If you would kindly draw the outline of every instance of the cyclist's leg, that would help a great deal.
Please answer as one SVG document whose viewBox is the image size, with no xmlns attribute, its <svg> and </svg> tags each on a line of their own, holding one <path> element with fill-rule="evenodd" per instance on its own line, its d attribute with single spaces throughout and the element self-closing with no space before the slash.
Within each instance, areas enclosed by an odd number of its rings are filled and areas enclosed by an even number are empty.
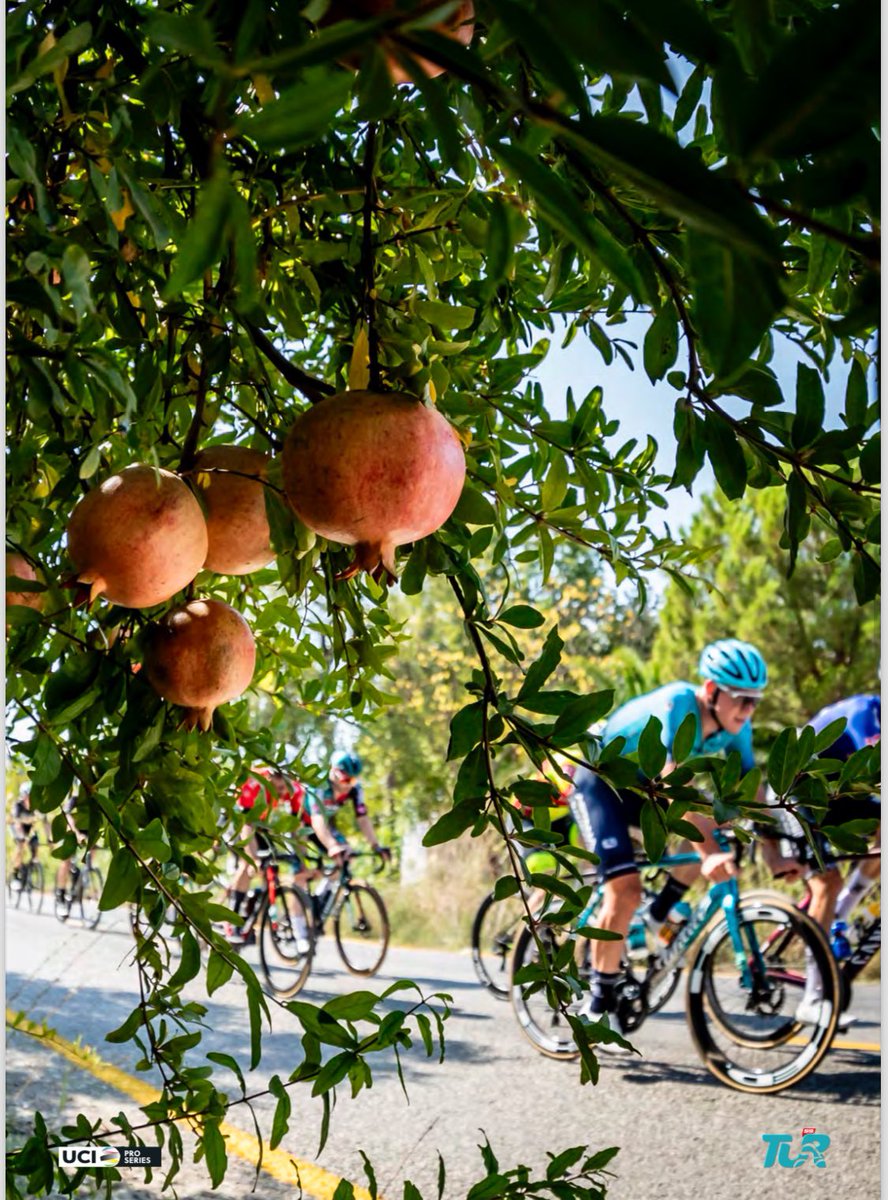
<svg viewBox="0 0 888 1200">
<path fill-rule="evenodd" d="M 258 838 L 252 827 L 245 825 L 242 830 L 242 835 L 249 835 L 249 841 L 246 848 L 247 859 L 237 859 L 237 866 L 229 888 L 228 905 L 236 915 L 240 915 L 249 890 L 251 879 L 254 873 L 254 863 L 258 861 L 260 846 Z M 229 935 L 235 932 L 234 927 L 225 930 Z"/>
<path fill-rule="evenodd" d="M 24 851 L 26 838 L 20 833 L 14 833 L 14 842 L 12 860 L 12 873 L 11 877 L 13 884 L 20 886 L 22 882 L 23 874 Z"/>
<path fill-rule="evenodd" d="M 580 772 L 571 801 L 571 809 L 584 841 L 600 859 L 599 871 L 604 880 L 602 904 L 595 916 L 595 926 L 619 933 L 623 941 L 592 940 L 592 971 L 589 997 L 582 1009 L 595 1019 L 606 1013 L 613 1028 L 617 1003 L 616 992 L 621 973 L 621 960 L 630 923 L 641 897 L 641 883 L 635 860 L 634 848 L 629 833 L 629 824 L 638 824 L 639 817 L 630 792 L 619 796 L 590 772 Z"/>
<path fill-rule="evenodd" d="M 849 875 L 837 900 L 835 914 L 838 919 L 847 920 L 853 910 L 864 898 L 871 889 L 880 879 L 881 857 L 861 860 Z M 880 819 L 880 800 L 872 796 L 868 802 L 861 802 L 860 819 Z M 872 843 L 873 849 L 880 848 L 880 824 L 874 832 Z"/>
</svg>

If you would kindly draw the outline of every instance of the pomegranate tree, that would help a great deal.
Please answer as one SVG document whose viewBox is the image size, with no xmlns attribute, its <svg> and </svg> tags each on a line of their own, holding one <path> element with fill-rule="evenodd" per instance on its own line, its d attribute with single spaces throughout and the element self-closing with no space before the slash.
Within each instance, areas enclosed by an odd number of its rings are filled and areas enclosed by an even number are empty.
<svg viewBox="0 0 888 1200">
<path fill-rule="evenodd" d="M 21 580 L 33 582 L 37 582 L 37 573 L 29 561 L 21 553 L 7 551 L 6 556 L 6 578 L 14 577 Z M 13 605 L 25 606 L 37 610 L 41 610 L 43 603 L 43 593 L 39 592 L 7 590 L 5 594 L 5 602 L 7 608 Z"/>
<path fill-rule="evenodd" d="M 208 548 L 204 567 L 216 573 L 234 575 L 250 574 L 268 564 L 274 557 L 270 542 L 270 534 L 265 505 L 264 484 L 269 456 L 258 450 L 232 445 L 223 445 L 206 449 L 197 456 L 194 469 L 204 503 L 208 538 Z"/>
<path fill-rule="evenodd" d="M 376 578 L 395 578 L 395 548 L 433 533 L 449 518 L 459 498 L 465 478 L 465 454 L 456 432 L 438 410 L 404 394 L 351 391 L 322 400 L 298 418 L 288 434 L 283 453 L 283 483 L 288 500 L 303 523 L 328 540 L 356 546 L 353 564 L 341 575 L 344 579 L 365 568 Z"/>
<path fill-rule="evenodd" d="M 76 568 L 78 582 L 90 585 L 90 603 L 101 593 L 112 603 L 131 608 L 144 608 L 164 602 L 192 581 L 203 565 L 207 554 L 207 526 L 199 504 L 185 483 L 170 471 L 142 464 L 127 467 L 87 494 L 74 509 L 67 528 L 68 552 Z"/>
<path fill-rule="evenodd" d="M 362 20 L 387 15 L 404 9 L 396 0 L 331 0 L 323 19 L 323 24 L 347 20 Z M 474 32 L 474 5 L 471 0 L 462 0 L 446 18 L 432 27 L 436 32 L 453 39 L 465 46 L 470 45 Z M 419 56 L 408 55 L 404 50 L 396 51 L 389 39 L 382 35 L 379 39 L 393 83 L 399 84 L 412 82 L 411 76 L 399 62 L 399 54 L 412 58 L 425 75 L 431 79 L 443 73 L 445 68 Z M 342 60 L 344 64 L 355 69 L 360 65 L 361 53 L 357 51 Z M 404 12 L 405 19 L 411 14 Z"/>
<path fill-rule="evenodd" d="M 145 674 L 153 687 L 162 698 L 185 709 L 184 727 L 210 730 L 215 707 L 241 696 L 251 682 L 255 666 L 255 643 L 249 626 L 242 616 L 227 604 L 214 599 L 198 599 L 171 610 L 163 619 L 152 626 L 146 635 Z"/>
</svg>

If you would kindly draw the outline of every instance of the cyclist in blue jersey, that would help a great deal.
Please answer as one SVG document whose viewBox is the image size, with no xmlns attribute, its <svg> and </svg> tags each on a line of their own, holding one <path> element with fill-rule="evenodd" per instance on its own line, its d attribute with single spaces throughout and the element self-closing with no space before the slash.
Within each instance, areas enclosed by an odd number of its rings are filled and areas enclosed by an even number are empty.
<svg viewBox="0 0 888 1200">
<path fill-rule="evenodd" d="M 357 826 L 373 850 L 387 862 L 391 860 L 391 850 L 380 845 L 364 799 L 363 787 L 360 781 L 362 762 L 358 755 L 347 752 L 336 755 L 332 760 L 327 785 L 318 792 L 307 788 L 302 803 L 302 821 L 312 830 L 311 839 L 317 847 L 336 861 L 350 854 L 351 848 L 345 836 L 337 827 L 337 819 L 343 807 L 351 804 Z M 318 874 L 302 864 L 296 875 L 297 882 L 303 885 Z"/>
<path fill-rule="evenodd" d="M 816 853 L 797 822 L 783 813 L 778 836 L 788 836 L 796 847 L 795 860 L 804 868 L 811 897 L 808 913 L 829 933 L 833 919 L 845 920 L 880 878 L 880 858 L 864 859 L 855 868 L 843 886 L 841 875 L 826 837 L 817 830 L 813 835 L 823 866 L 822 870 Z M 833 722 L 844 719 L 845 727 L 834 742 L 820 753 L 820 757 L 845 762 L 855 751 L 880 742 L 881 696 L 874 694 L 858 694 L 824 707 L 808 722 L 818 734 Z M 832 802 L 818 823 L 827 827 L 851 820 L 880 820 L 881 810 L 880 797 L 863 796 L 852 800 L 848 798 Z M 816 968 L 810 963 L 807 975 L 805 994 L 796 1015 L 801 1022 L 817 1021 L 823 986 Z M 776 840 L 772 827 L 759 827 L 758 831 L 764 852 Z M 874 830 L 874 846 L 880 846 L 880 824 Z M 843 1028 L 854 1019 L 845 1016 L 841 1019 Z M 812 813 L 801 813 L 809 823 L 813 823 Z"/>
<path fill-rule="evenodd" d="M 649 720 L 654 716 L 661 721 L 663 744 L 670 753 L 679 726 L 690 713 L 695 720 L 694 754 L 739 753 L 744 773 L 753 767 L 751 718 L 767 683 L 767 666 L 756 647 L 732 638 L 709 644 L 700 655 L 699 668 L 702 683 L 679 682 L 666 685 L 623 705 L 609 718 L 600 737 L 603 745 L 624 737 L 623 756 L 634 751 Z M 585 844 L 598 855 L 604 884 L 603 904 L 595 924 L 626 937 L 630 922 L 641 900 L 641 885 L 629 830 L 639 826 L 643 798 L 628 790 L 614 791 L 596 772 L 581 767 L 577 773 L 571 807 Z M 733 854 L 721 851 L 712 836 L 717 822 L 699 813 L 687 813 L 686 818 L 698 828 L 704 840 L 696 846 L 702 859 L 699 865 L 676 869 L 647 911 L 648 923 L 656 930 L 699 873 L 714 884 L 736 873 Z M 620 1033 L 616 1009 L 623 941 L 592 940 L 592 972 L 590 992 L 580 1012 L 598 1021 L 606 1013 L 610 1027 Z M 801 873 L 798 864 L 769 851 L 771 870 L 788 875 Z M 622 1048 L 603 1042 L 598 1048 L 606 1052 L 625 1053 Z M 670 772 L 674 765 L 668 758 L 661 775 Z"/>
</svg>

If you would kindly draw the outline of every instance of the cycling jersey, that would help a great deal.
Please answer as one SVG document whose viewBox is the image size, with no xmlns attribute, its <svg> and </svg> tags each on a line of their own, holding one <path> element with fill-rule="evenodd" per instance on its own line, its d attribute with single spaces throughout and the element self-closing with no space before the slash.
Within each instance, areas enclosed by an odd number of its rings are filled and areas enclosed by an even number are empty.
<svg viewBox="0 0 888 1200">
<path fill-rule="evenodd" d="M 880 695 L 859 694 L 837 702 L 820 710 L 809 723 L 818 733 L 834 721 L 844 718 L 847 726 L 834 743 L 821 753 L 821 757 L 847 760 L 853 753 L 880 738 Z"/>
<path fill-rule="evenodd" d="M 349 790 L 338 797 L 334 795 L 332 784 L 328 783 L 322 790 L 306 789 L 302 805 L 303 822 L 310 825 L 312 816 L 321 815 L 333 826 L 343 806 L 350 802 L 353 806 L 355 818 L 369 815 L 364 798 L 363 787 L 360 782 L 355 782 Z"/>
<path fill-rule="evenodd" d="M 661 740 L 670 755 L 677 730 L 689 713 L 696 724 L 692 754 L 739 753 L 743 772 L 749 771 L 754 765 L 751 725 L 747 720 L 736 735 L 720 730 L 704 739 L 702 735 L 702 724 L 694 684 L 682 681 L 661 687 L 624 704 L 607 721 L 600 735 L 603 746 L 622 736 L 626 742 L 620 754 L 627 755 L 637 750 L 641 734 L 652 717 L 658 718 L 662 726 Z M 616 792 L 594 772 L 582 767 L 577 772 L 571 808 L 584 842 L 600 859 L 599 871 L 603 878 L 608 879 L 636 871 L 634 846 L 628 828 L 639 826 L 643 798 L 626 788 Z"/>
<path fill-rule="evenodd" d="M 30 830 L 37 816 L 30 807 L 21 800 L 14 801 L 12 812 L 12 820 L 19 823 L 27 834 Z"/>
</svg>

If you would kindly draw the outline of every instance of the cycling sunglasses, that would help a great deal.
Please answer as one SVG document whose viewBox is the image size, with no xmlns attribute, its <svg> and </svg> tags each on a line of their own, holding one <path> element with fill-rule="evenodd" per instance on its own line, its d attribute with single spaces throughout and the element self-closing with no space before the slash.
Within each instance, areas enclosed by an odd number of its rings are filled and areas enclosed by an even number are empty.
<svg viewBox="0 0 888 1200">
<path fill-rule="evenodd" d="M 744 706 L 753 709 L 760 703 L 763 697 L 760 695 L 754 695 L 747 693 L 734 691 L 723 687 L 721 690 L 733 700 L 742 702 Z"/>
</svg>

